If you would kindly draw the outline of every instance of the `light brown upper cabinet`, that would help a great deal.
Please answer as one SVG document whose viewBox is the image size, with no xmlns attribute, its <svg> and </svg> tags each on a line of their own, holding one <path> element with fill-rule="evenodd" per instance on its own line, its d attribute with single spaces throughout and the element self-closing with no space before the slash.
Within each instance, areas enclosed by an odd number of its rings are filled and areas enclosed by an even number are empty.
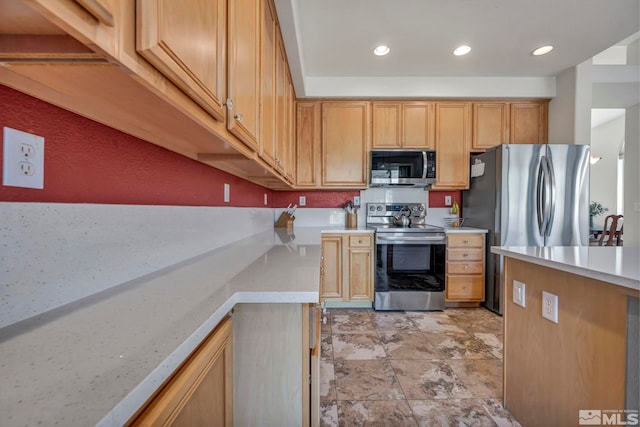
<svg viewBox="0 0 640 427">
<path fill-rule="evenodd" d="M 316 187 L 319 185 L 318 172 L 320 169 L 320 155 L 319 151 L 320 147 L 321 129 L 321 104 L 317 102 L 298 102 L 296 108 L 296 185 L 300 187 Z"/>
<path fill-rule="evenodd" d="M 540 144 L 547 143 L 548 111 L 548 100 L 525 100 L 516 102 L 473 102 L 472 151 L 484 151 L 489 148 L 505 143 L 518 144 Z"/>
<path fill-rule="evenodd" d="M 276 15 L 271 1 L 265 1 L 262 11 L 263 20 L 261 46 L 261 61 L 260 59 L 262 88 L 261 99 L 261 130 L 262 150 L 260 154 L 270 165 L 275 166 L 276 138 L 276 117 L 277 113 L 276 92 L 276 44 L 277 36 Z"/>
<path fill-rule="evenodd" d="M 261 6 L 263 2 L 252 0 L 228 0 L 228 96 L 227 107 L 228 111 L 227 124 L 227 129 L 248 146 L 258 153 L 261 151 L 259 135 L 260 135 L 260 101 L 261 89 L 260 66 L 260 50 Z"/>
<path fill-rule="evenodd" d="M 519 144 L 542 144 L 547 143 L 548 135 L 548 115 L 547 110 L 548 106 L 547 102 L 524 102 L 520 103 L 510 103 L 510 143 Z"/>
<path fill-rule="evenodd" d="M 429 102 L 372 102 L 372 148 L 433 148 L 434 117 L 433 110 L 433 103 Z"/>
<path fill-rule="evenodd" d="M 292 158 L 291 153 L 293 117 L 292 114 L 293 105 L 290 101 L 291 91 L 290 83 L 285 51 L 282 42 L 278 39 L 276 45 L 276 103 L 277 107 L 276 122 L 276 134 L 275 167 L 283 176 L 291 178 L 291 163 Z"/>
<path fill-rule="evenodd" d="M 473 118 L 472 151 L 483 151 L 497 145 L 508 143 L 509 105 L 503 102 L 484 102 L 473 104 Z"/>
<path fill-rule="evenodd" d="M 285 90 L 286 96 L 286 108 L 288 119 L 286 129 L 287 161 L 286 160 L 285 177 L 291 183 L 295 183 L 296 154 L 295 139 L 295 92 L 289 71 L 287 71 L 286 76 Z M 286 63 L 286 54 L 285 56 L 285 65 Z"/>
<path fill-rule="evenodd" d="M 437 182 L 432 189 L 461 189 L 468 188 L 469 180 L 469 158 L 471 134 L 470 102 L 438 102 L 435 107 L 435 141 Z"/>
<path fill-rule="evenodd" d="M 342 102 L 326 102 L 322 104 L 321 166 L 322 170 L 321 186 L 332 187 L 366 188 L 367 184 L 367 170 L 370 141 L 370 111 L 369 102 L 363 101 L 346 101 Z"/>
<path fill-rule="evenodd" d="M 177 2 L 170 0 L 138 0 L 136 14 L 137 51 L 155 67 L 185 92 L 197 103 L 217 120 L 224 121 L 225 117 L 224 105 L 226 98 L 226 0 L 188 0 Z"/>
</svg>

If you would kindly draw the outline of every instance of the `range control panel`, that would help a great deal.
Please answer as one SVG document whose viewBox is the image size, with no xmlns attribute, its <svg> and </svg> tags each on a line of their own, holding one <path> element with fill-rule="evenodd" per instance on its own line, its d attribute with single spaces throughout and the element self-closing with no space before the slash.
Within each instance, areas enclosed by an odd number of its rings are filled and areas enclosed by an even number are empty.
<svg viewBox="0 0 640 427">
<path fill-rule="evenodd" d="M 412 217 L 424 217 L 426 214 L 426 204 L 422 203 L 409 203 L 395 204 L 373 203 L 367 203 L 366 208 L 368 217 L 385 217 L 394 216 L 400 214 L 401 212 Z"/>
</svg>

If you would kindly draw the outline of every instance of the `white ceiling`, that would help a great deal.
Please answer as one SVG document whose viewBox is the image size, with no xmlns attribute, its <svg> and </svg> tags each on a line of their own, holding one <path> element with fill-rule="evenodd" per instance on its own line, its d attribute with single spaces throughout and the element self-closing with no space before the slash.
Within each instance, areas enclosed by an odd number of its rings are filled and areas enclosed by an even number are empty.
<svg viewBox="0 0 640 427">
<path fill-rule="evenodd" d="M 387 93 L 393 93 L 393 85 L 402 81 L 421 81 L 416 79 L 440 79 L 439 83 L 472 82 L 479 85 L 497 78 L 515 78 L 514 84 L 534 82 L 543 85 L 560 72 L 588 59 L 639 30 L 640 0 L 275 0 L 298 97 L 319 95 L 309 92 L 323 87 L 316 82 L 324 82 L 342 88 L 365 81 L 373 87 L 386 86 Z M 530 54 L 536 47 L 552 44 L 556 48 L 548 55 L 536 57 Z M 451 55 L 454 48 L 464 43 L 472 47 L 471 53 L 462 57 Z M 373 56 L 372 49 L 379 44 L 389 45 L 391 53 L 384 57 Z M 370 96 L 376 96 L 376 90 L 371 90 Z"/>
</svg>

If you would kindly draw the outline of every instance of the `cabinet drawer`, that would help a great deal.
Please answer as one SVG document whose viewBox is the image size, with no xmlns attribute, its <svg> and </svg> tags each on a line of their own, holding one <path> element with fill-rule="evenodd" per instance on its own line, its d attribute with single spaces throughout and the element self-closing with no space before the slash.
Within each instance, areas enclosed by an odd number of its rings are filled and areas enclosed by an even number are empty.
<svg viewBox="0 0 640 427">
<path fill-rule="evenodd" d="M 448 262 L 447 265 L 447 274 L 482 274 L 484 270 L 484 262 Z"/>
<path fill-rule="evenodd" d="M 484 301 L 484 275 L 447 275 L 446 288 L 446 300 L 471 301 Z"/>
<path fill-rule="evenodd" d="M 453 249 L 449 248 L 447 251 L 447 261 L 483 261 L 484 250 L 482 248 L 478 249 L 463 249 L 465 248 L 457 249 Z"/>
<path fill-rule="evenodd" d="M 448 247 L 482 247 L 484 242 L 484 236 L 481 234 L 447 234 L 447 243 Z"/>
<path fill-rule="evenodd" d="M 370 247 L 372 244 L 372 236 L 370 235 L 351 235 L 353 236 L 349 236 L 349 246 L 352 247 Z"/>
</svg>

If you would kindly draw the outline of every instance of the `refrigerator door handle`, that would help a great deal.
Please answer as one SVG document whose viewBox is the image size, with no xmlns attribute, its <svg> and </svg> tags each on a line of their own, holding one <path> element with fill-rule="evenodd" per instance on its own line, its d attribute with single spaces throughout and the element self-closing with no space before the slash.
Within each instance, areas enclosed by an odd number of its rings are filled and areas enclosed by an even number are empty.
<svg viewBox="0 0 640 427">
<path fill-rule="evenodd" d="M 544 193 L 546 183 L 545 182 L 544 162 L 544 158 L 542 158 L 539 163 L 537 180 L 536 191 L 536 210 L 538 227 L 540 235 L 544 235 L 544 233 L 546 226 L 546 218 L 544 206 L 546 197 Z"/>
<path fill-rule="evenodd" d="M 548 200 L 547 219 L 547 226 L 545 232 L 545 236 L 550 236 L 552 228 L 554 219 L 556 204 L 556 184 L 555 175 L 553 167 L 551 160 L 547 157 L 545 157 L 547 180 L 548 189 L 547 196 Z"/>
</svg>

